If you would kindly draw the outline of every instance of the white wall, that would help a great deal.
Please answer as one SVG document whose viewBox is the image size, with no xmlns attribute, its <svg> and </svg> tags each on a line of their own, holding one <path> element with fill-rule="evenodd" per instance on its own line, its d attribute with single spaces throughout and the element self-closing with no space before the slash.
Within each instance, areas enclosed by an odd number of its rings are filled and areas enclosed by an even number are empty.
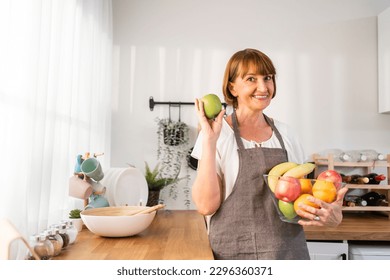
<svg viewBox="0 0 390 280">
<path fill-rule="evenodd" d="M 377 24 L 376 15 L 383 9 L 390 5 L 389 1 L 348 0 L 338 1 L 273 1 L 242 0 L 229 2 L 220 0 L 209 1 L 171 0 L 160 1 L 146 0 L 113 0 L 114 34 L 114 92 L 112 114 L 112 152 L 111 165 L 116 168 L 131 163 L 143 170 L 145 160 L 154 165 L 156 161 L 157 138 L 155 117 L 168 117 L 168 106 L 156 106 L 152 113 L 147 104 L 150 95 L 157 101 L 191 101 L 211 91 L 223 98 L 221 88 L 223 71 L 227 61 L 235 51 L 248 47 L 257 48 L 268 54 L 273 60 L 278 72 L 277 81 L 277 94 L 266 114 L 288 123 L 296 129 L 308 155 L 329 148 L 353 149 L 372 148 L 385 153 L 390 153 L 390 115 L 378 114 L 377 99 Z M 182 107 L 182 120 L 191 126 L 191 142 L 195 141 L 197 124 L 193 106 Z M 180 197 L 179 202 L 170 201 L 169 208 L 181 208 Z"/>
<path fill-rule="evenodd" d="M 379 108 L 379 112 L 384 113 L 390 113 L 390 55 L 390 7 L 385 10 L 378 15 L 378 82 L 379 100 L 378 104 Z"/>
</svg>

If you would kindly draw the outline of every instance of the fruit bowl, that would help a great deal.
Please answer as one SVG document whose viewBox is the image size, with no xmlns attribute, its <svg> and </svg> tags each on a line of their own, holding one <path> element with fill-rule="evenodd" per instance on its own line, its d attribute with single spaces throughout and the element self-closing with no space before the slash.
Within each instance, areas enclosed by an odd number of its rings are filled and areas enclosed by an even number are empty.
<svg viewBox="0 0 390 280">
<path fill-rule="evenodd" d="M 298 204 L 303 203 L 313 207 L 318 208 L 317 205 L 307 200 L 307 197 L 313 196 L 325 202 L 330 203 L 336 200 L 338 190 L 346 185 L 344 183 L 337 181 L 335 183 L 329 180 L 324 180 L 301 178 L 297 178 L 286 176 L 281 176 L 263 175 L 265 181 L 271 192 L 272 199 L 280 219 L 284 222 L 293 223 L 297 224 L 299 220 L 304 219 L 295 213 L 299 208 Z"/>
<path fill-rule="evenodd" d="M 135 235 L 145 230 L 152 222 L 156 214 L 156 211 L 144 214 L 137 214 L 141 211 L 146 210 L 151 207 L 133 206 L 120 206 L 118 207 L 113 207 L 93 208 L 82 211 L 80 215 L 87 228 L 92 232 L 97 235 L 105 237 L 126 237 Z"/>
</svg>

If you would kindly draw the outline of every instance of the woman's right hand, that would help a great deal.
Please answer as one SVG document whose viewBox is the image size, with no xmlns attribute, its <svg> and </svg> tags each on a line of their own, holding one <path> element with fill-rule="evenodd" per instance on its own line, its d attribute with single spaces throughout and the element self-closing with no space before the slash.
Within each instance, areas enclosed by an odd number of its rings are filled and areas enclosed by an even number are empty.
<svg viewBox="0 0 390 280">
<path fill-rule="evenodd" d="M 196 99 L 195 102 L 195 106 L 199 122 L 203 135 L 203 139 L 216 142 L 220 134 L 222 126 L 223 117 L 225 113 L 225 111 L 223 108 L 221 111 L 215 119 L 211 120 L 207 119 L 204 112 L 204 104 L 202 100 L 200 99 Z"/>
</svg>

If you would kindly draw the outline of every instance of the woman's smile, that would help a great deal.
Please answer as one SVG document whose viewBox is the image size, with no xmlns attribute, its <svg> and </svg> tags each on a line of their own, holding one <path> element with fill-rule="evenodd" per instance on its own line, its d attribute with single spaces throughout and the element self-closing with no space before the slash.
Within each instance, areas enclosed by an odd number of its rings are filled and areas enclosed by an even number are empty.
<svg viewBox="0 0 390 280">
<path fill-rule="evenodd" d="M 252 95 L 252 98 L 259 100 L 265 100 L 269 98 L 270 97 L 269 93 L 264 93 L 266 94 L 256 94 Z"/>
</svg>

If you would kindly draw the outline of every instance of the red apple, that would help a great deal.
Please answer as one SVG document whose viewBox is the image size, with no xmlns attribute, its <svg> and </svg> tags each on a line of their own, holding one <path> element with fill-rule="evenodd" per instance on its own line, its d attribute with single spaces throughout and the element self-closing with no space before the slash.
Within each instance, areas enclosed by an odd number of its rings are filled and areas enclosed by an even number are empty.
<svg viewBox="0 0 390 280">
<path fill-rule="evenodd" d="M 300 195 L 301 189 L 300 183 L 298 179 L 296 178 L 285 176 L 287 177 L 282 177 L 279 179 L 275 188 L 275 197 L 283 201 L 287 202 L 291 202 L 295 200 Z"/>
<path fill-rule="evenodd" d="M 337 171 L 333 170 L 327 170 L 322 172 L 318 175 L 317 180 L 321 180 L 333 182 L 338 192 L 342 185 L 342 178 L 340 174 Z"/>
</svg>

